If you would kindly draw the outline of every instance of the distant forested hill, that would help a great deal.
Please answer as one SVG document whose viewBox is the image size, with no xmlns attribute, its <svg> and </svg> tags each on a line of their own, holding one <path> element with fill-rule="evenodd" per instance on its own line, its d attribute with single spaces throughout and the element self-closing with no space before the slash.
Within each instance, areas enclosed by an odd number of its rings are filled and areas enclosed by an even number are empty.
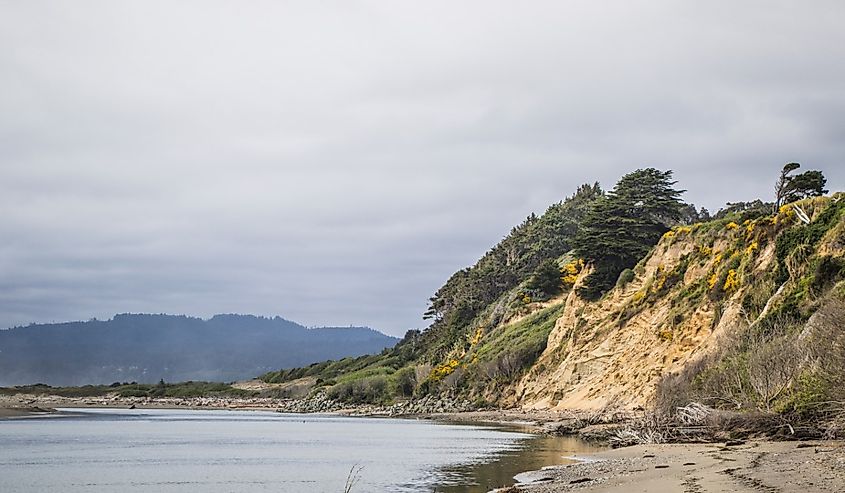
<svg viewBox="0 0 845 493">
<path fill-rule="evenodd" d="M 36 325 L 0 330 L 0 386 L 42 383 L 58 386 L 111 383 L 117 381 L 158 382 L 160 378 L 170 382 L 193 380 L 228 381 L 254 377 L 272 369 L 307 365 L 314 362 L 379 352 L 395 344 L 397 339 L 365 327 L 310 329 L 278 317 L 272 319 L 245 315 L 218 315 L 208 320 L 184 316 L 133 314 L 120 314 L 110 320 Z"/>
</svg>

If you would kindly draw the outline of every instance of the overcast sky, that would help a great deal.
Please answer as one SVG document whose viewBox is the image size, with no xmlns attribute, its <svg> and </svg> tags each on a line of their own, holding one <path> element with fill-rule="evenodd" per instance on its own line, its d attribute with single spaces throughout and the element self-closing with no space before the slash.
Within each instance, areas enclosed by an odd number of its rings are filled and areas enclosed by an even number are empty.
<svg viewBox="0 0 845 493">
<path fill-rule="evenodd" d="M 647 166 L 674 170 L 687 200 L 715 211 L 727 201 L 769 199 L 778 168 L 791 160 L 826 173 L 831 191 L 845 189 L 845 4 L 841 2 L 556 1 L 204 2 L 48 2 L 3 0 L 0 11 L 0 326 L 108 317 L 119 312 L 160 312 L 204 316 L 225 312 L 277 315 L 308 325 L 368 325 L 395 335 L 424 326 L 421 316 L 429 296 L 456 270 L 471 264 L 524 217 L 566 197 L 582 182 L 598 181 L 609 189 L 622 173 Z"/>
</svg>

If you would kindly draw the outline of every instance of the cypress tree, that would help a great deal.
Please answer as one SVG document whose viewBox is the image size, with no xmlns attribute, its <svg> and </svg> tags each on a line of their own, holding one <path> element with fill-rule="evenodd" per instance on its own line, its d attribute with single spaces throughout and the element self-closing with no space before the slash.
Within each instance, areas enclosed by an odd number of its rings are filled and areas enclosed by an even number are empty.
<svg viewBox="0 0 845 493">
<path fill-rule="evenodd" d="M 652 168 L 637 170 L 622 177 L 612 191 L 595 201 L 586 216 L 586 220 L 575 240 L 576 253 L 587 262 L 593 264 L 594 270 L 577 292 L 585 299 L 596 299 L 615 285 L 619 275 L 624 269 L 633 267 L 653 246 L 668 229 L 670 225 L 678 221 L 683 204 L 679 197 L 684 191 L 672 187 L 678 182 L 672 181 L 672 171 L 662 171 Z"/>
</svg>

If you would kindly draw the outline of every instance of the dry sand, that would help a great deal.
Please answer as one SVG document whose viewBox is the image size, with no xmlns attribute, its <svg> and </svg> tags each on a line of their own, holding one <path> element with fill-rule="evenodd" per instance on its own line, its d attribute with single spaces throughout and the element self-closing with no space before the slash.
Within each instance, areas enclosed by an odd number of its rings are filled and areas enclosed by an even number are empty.
<svg viewBox="0 0 845 493">
<path fill-rule="evenodd" d="M 732 446 L 721 444 L 675 444 L 634 446 L 595 454 L 584 458 L 587 462 L 564 466 L 556 466 L 521 476 L 521 480 L 534 482 L 498 491 L 536 493 L 575 491 L 619 493 L 660 492 L 702 493 L 707 492 L 845 492 L 845 443 L 838 441 L 808 442 L 771 442 L 761 441 Z"/>
</svg>

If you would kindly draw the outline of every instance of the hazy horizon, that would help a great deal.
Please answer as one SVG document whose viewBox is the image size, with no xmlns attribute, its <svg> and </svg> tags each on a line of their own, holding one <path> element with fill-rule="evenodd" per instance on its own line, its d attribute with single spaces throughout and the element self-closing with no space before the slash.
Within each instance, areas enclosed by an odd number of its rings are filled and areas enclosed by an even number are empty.
<svg viewBox="0 0 845 493">
<path fill-rule="evenodd" d="M 90 2 L 5 2 L 0 5 L 0 235 L 0 327 L 107 317 L 123 312 L 184 314 L 205 318 L 220 312 L 284 317 L 307 326 L 369 326 L 396 337 L 427 324 L 421 319 L 429 297 L 456 271 L 471 264 L 526 217 L 570 195 L 579 184 L 598 181 L 608 190 L 623 173 L 647 166 L 674 170 L 685 200 L 713 212 L 728 202 L 770 198 L 779 167 L 792 160 L 825 173 L 830 191 L 845 189 L 845 64 L 845 6 L 839 2 L 549 2 L 265 2 Z"/>
<path fill-rule="evenodd" d="M 0 330 L 4 330 L 20 328 L 25 328 L 34 325 L 57 325 L 73 323 L 81 323 L 94 321 L 103 322 L 111 321 L 120 316 L 132 316 L 136 315 L 145 316 L 160 316 L 183 317 L 205 321 L 218 317 L 226 317 L 230 316 L 239 317 L 253 317 L 270 320 L 280 320 L 298 325 L 308 329 L 341 329 L 352 328 L 371 329 L 380 332 L 385 332 L 375 327 L 352 325 L 308 325 L 297 322 L 299 321 L 289 319 L 280 314 L 271 315 L 267 314 L 237 313 L 215 313 L 209 316 L 197 316 L 184 313 L 142 312 L 124 312 L 122 313 L 115 313 L 104 318 L 92 317 L 85 319 L 61 320 L 53 320 L 42 322 L 31 322 L 14 326 L 4 327 L 0 327 Z"/>
</svg>

